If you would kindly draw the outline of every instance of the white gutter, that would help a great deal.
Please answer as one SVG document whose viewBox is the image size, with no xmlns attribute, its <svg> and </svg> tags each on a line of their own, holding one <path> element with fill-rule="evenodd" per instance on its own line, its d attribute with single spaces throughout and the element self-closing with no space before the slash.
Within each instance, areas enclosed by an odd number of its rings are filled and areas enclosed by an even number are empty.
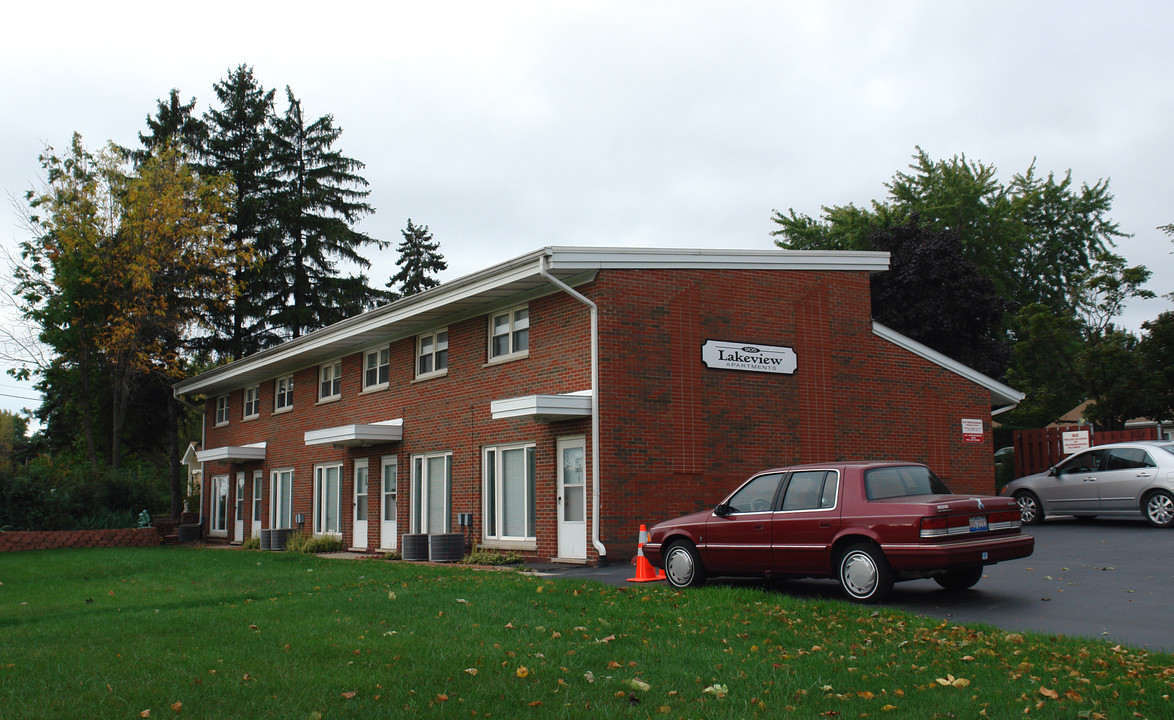
<svg viewBox="0 0 1174 720">
<path fill-rule="evenodd" d="M 599 438 L 599 359 L 598 336 L 598 309 L 596 304 L 549 273 L 547 269 L 548 255 L 544 253 L 540 258 L 539 272 L 543 277 L 578 301 L 588 306 L 590 311 L 591 354 L 591 412 L 592 434 L 592 531 L 591 542 L 601 558 L 601 564 L 606 559 L 607 551 L 599 537 L 600 489 Z"/>
<path fill-rule="evenodd" d="M 198 512 L 199 516 L 198 522 L 201 529 L 200 533 L 201 539 L 203 536 L 204 510 L 204 493 L 207 482 L 206 463 L 200 462 L 200 495 Z M 201 414 L 202 421 L 201 424 L 201 448 L 206 448 L 206 424 L 207 414 L 206 409 Z"/>
</svg>

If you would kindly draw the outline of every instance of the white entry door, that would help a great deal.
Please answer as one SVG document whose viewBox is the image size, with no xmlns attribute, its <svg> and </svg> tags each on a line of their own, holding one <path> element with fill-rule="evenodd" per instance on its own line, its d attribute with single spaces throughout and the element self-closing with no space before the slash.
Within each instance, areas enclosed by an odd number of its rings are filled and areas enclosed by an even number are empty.
<svg viewBox="0 0 1174 720">
<path fill-rule="evenodd" d="M 354 479 L 354 507 L 352 547 L 356 549 L 366 549 L 368 545 L 368 492 L 369 462 L 367 458 L 355 460 Z"/>
<path fill-rule="evenodd" d="M 245 472 L 238 472 L 236 476 L 235 501 L 234 534 L 233 538 L 235 542 L 243 542 L 244 538 L 244 530 L 245 476 Z"/>
<path fill-rule="evenodd" d="M 581 437 L 559 439 L 557 445 L 558 462 L 557 466 L 558 548 L 558 557 L 565 559 L 586 559 L 586 479 L 585 440 Z"/>
<path fill-rule="evenodd" d="M 398 461 L 396 456 L 387 456 L 382 458 L 381 479 L 381 519 L 380 548 L 385 549 L 395 549 L 397 545 L 397 501 Z"/>
</svg>

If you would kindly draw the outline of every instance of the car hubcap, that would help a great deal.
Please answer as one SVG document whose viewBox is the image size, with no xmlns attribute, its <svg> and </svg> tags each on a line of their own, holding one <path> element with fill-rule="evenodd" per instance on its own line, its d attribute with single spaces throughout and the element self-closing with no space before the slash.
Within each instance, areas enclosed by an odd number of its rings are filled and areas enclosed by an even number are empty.
<svg viewBox="0 0 1174 720">
<path fill-rule="evenodd" d="M 692 579 L 694 572 L 694 564 L 692 556 L 688 551 L 678 547 L 670 552 L 666 562 L 666 575 L 672 584 L 678 586 L 687 585 Z"/>
<path fill-rule="evenodd" d="M 1021 518 L 1023 522 L 1029 523 L 1035 520 L 1037 510 L 1034 500 L 1028 496 L 1020 496 L 1017 500 L 1021 513 Z"/>
<path fill-rule="evenodd" d="M 871 557 L 865 553 L 859 552 L 854 552 L 844 559 L 841 572 L 844 584 L 851 594 L 858 597 L 867 597 L 876 587 L 878 579 L 878 573 L 876 565 Z"/>
<path fill-rule="evenodd" d="M 1169 496 L 1162 495 L 1154 495 L 1148 502 L 1148 513 L 1149 517 L 1154 523 L 1163 524 L 1169 524 L 1174 516 L 1174 503 Z"/>
</svg>

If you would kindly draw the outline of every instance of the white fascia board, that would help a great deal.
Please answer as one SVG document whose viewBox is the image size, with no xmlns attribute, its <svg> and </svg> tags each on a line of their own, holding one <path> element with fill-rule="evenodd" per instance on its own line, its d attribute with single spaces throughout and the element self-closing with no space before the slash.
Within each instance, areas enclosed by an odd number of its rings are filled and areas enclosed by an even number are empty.
<svg viewBox="0 0 1174 720">
<path fill-rule="evenodd" d="M 548 250 L 551 270 L 618 269 L 732 269 L 755 270 L 798 270 L 883 271 L 889 269 L 889 253 L 881 251 L 803 251 L 778 249 L 723 249 L 550 247 Z"/>
<path fill-rule="evenodd" d="M 232 463 L 262 461 L 266 459 L 266 442 L 240 446 L 224 446 L 196 452 L 196 459 L 200 462 L 227 462 Z"/>
<path fill-rule="evenodd" d="M 306 446 L 322 445 L 345 446 L 368 445 L 401 441 L 403 436 L 403 419 L 399 419 L 368 424 L 354 424 L 308 431 L 304 432 L 304 441 Z"/>
<path fill-rule="evenodd" d="M 533 417 L 537 419 L 564 419 L 578 417 L 587 417 L 591 416 L 592 397 L 591 390 L 565 394 L 545 395 L 531 395 L 491 401 L 491 418 L 496 419 L 504 419 L 520 417 Z"/>
<path fill-rule="evenodd" d="M 972 382 L 987 389 L 992 394 L 992 405 L 1017 404 L 1027 397 L 1022 393 L 940 353 L 879 323 L 873 321 L 873 331 L 875 335 L 892 343 Z"/>
</svg>

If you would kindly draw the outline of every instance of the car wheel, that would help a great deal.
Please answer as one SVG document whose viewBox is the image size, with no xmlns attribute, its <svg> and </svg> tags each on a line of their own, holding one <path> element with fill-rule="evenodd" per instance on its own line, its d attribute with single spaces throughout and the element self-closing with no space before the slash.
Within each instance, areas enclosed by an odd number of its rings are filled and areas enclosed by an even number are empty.
<svg viewBox="0 0 1174 720">
<path fill-rule="evenodd" d="M 1029 491 L 1017 492 L 1014 497 L 1018 504 L 1021 512 L 1021 520 L 1023 525 L 1034 525 L 1039 524 L 1043 521 L 1044 515 L 1042 507 L 1038 498 L 1035 494 Z"/>
<path fill-rule="evenodd" d="M 676 541 L 671 544 L 664 553 L 664 568 L 667 580 L 673 586 L 678 588 L 693 587 L 699 587 L 705 583 L 707 573 L 696 549 L 692 544 L 686 541 Z"/>
<path fill-rule="evenodd" d="M 946 590 L 963 590 L 971 588 L 981 579 L 983 572 L 983 566 L 972 568 L 968 568 L 949 571 L 941 575 L 934 576 L 934 581 Z"/>
<path fill-rule="evenodd" d="M 840 558 L 838 576 L 841 587 L 851 601 L 863 603 L 875 603 L 883 601 L 891 590 L 894 580 L 891 569 L 883 553 L 874 545 L 861 543 L 849 547 Z"/>
<path fill-rule="evenodd" d="M 1152 526 L 1165 528 L 1174 525 L 1174 496 L 1165 491 L 1156 491 L 1146 497 L 1144 504 L 1144 513 L 1146 518 Z"/>
</svg>

